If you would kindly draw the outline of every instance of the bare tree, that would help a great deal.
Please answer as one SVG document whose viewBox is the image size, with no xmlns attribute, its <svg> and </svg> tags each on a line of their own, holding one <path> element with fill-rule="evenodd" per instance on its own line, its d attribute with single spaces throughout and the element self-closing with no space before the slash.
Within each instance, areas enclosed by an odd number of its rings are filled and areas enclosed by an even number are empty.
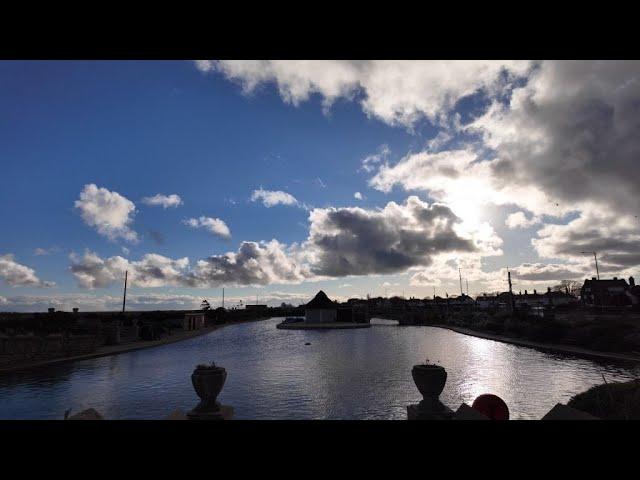
<svg viewBox="0 0 640 480">
<path fill-rule="evenodd" d="M 573 295 L 578 295 L 580 292 L 582 286 L 581 282 L 573 280 L 562 280 L 557 286 L 552 287 L 552 291 L 559 292 L 563 292 L 567 291 Z"/>
</svg>

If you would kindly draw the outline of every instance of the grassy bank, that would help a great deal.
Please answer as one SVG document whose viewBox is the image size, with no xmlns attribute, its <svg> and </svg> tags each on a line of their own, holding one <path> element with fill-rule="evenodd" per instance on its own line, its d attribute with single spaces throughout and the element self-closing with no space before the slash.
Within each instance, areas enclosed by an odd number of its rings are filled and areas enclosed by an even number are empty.
<svg viewBox="0 0 640 480">
<path fill-rule="evenodd" d="M 556 313 L 552 318 L 544 318 L 519 314 L 512 315 L 505 312 L 490 314 L 482 312 L 461 313 L 450 317 L 435 317 L 426 322 L 427 325 L 440 325 L 460 328 L 504 338 L 528 341 L 538 344 L 559 345 L 598 352 L 616 353 L 640 357 L 640 317 L 639 313 L 605 314 L 591 313 L 582 309 Z"/>
<path fill-rule="evenodd" d="M 159 339 L 150 341 L 140 340 L 117 345 L 108 345 L 102 346 L 90 353 L 69 357 L 60 357 L 38 362 L 31 362 L 7 366 L 0 368 L 0 374 L 7 372 L 44 367 L 53 364 L 83 360 L 113 355 L 165 345 L 194 338 L 200 336 L 205 335 L 226 326 L 262 320 L 266 320 L 266 317 L 237 320 L 231 323 L 223 323 L 215 325 L 211 325 L 197 330 L 183 331 L 179 330 L 174 332 Z"/>
<path fill-rule="evenodd" d="M 593 387 L 586 391 L 575 396 L 568 402 L 568 406 L 581 410 L 602 419 L 615 420 L 640 420 L 640 380 L 634 380 L 629 382 L 613 383 L 606 383 Z"/>
</svg>

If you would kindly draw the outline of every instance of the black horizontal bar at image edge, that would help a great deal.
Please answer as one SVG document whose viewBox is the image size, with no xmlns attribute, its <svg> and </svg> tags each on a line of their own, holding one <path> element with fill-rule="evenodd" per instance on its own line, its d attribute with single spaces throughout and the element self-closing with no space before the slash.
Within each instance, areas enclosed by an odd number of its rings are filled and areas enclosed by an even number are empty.
<svg viewBox="0 0 640 480">
<path fill-rule="evenodd" d="M 413 435 L 425 432 L 437 432 L 443 434 L 475 433 L 480 434 L 507 433 L 536 435 L 547 434 L 560 430 L 566 434 L 576 434 L 603 435 L 605 439 L 610 434 L 616 434 L 622 431 L 637 433 L 640 426 L 640 421 L 558 421 L 516 420 L 488 422 L 460 421 L 417 421 L 395 420 L 239 420 L 214 422 L 208 421 L 120 420 L 86 421 L 39 420 L 0 420 L 0 433 L 5 434 L 29 434 L 33 433 L 52 434 L 122 434 L 127 433 L 144 435 L 163 432 L 184 433 L 218 432 L 224 435 L 242 437 L 248 433 L 266 436 L 275 433 L 309 435 L 319 434 L 362 435 L 374 434 Z M 548 437 L 545 443 L 550 444 L 561 440 Z"/>
<path fill-rule="evenodd" d="M 223 31 L 200 30 L 187 24 L 183 35 L 163 30 L 147 34 L 136 27 L 129 37 L 121 28 L 115 36 L 111 25 L 107 29 L 110 35 L 100 35 L 98 30 L 92 29 L 83 35 L 57 30 L 55 35 L 33 35 L 0 33 L 0 59 L 78 59 L 131 60 L 154 59 L 433 59 L 567 59 L 631 59 L 640 57 L 635 28 L 622 28 L 616 25 L 608 26 L 615 31 L 608 35 L 603 35 L 607 25 L 601 26 L 597 34 L 589 35 L 569 29 L 572 24 L 565 24 L 554 34 L 547 24 L 542 35 L 532 35 L 517 24 L 511 34 L 503 29 L 456 29 L 454 34 L 445 26 L 446 34 L 436 31 L 437 25 L 431 25 L 429 29 L 407 29 L 400 25 L 401 32 L 395 35 L 387 31 L 385 35 L 361 34 L 351 26 L 341 35 L 333 28 L 329 36 L 323 24 L 322 34 L 317 34 L 305 25 L 296 31 L 269 28 L 268 32 L 254 31 L 230 34 Z"/>
<path fill-rule="evenodd" d="M 51 459 L 66 457 L 72 452 L 74 458 L 108 451 L 135 452 L 138 460 L 148 454 L 157 459 L 160 452 L 167 452 L 173 458 L 196 458 L 200 455 L 232 455 L 254 461 L 260 458 L 308 467 L 312 461 L 315 469 L 338 458 L 351 462 L 366 458 L 369 466 L 373 460 L 386 463 L 392 459 L 419 459 L 448 457 L 455 461 L 477 459 L 483 464 L 500 464 L 499 458 L 540 457 L 540 461 L 556 459 L 566 462 L 568 451 L 580 451 L 579 458 L 596 458 L 599 462 L 624 456 L 634 458 L 637 447 L 633 439 L 639 430 L 640 422 L 574 421 L 517 421 L 495 422 L 449 421 L 247 421 L 212 422 L 180 421 L 0 421 L 0 436 L 3 440 L 3 457 L 8 460 L 14 451 L 29 460 L 34 452 L 49 455 Z M 326 451 L 335 448 L 335 458 Z M 325 453 L 317 457 L 313 454 L 314 450 Z M 307 454 L 301 457 L 294 452 Z"/>
</svg>

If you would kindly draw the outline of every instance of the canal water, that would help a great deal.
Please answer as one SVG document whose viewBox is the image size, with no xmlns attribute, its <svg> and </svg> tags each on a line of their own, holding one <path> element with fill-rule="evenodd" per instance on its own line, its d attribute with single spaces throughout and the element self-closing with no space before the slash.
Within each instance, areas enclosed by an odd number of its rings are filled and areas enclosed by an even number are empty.
<svg viewBox="0 0 640 480">
<path fill-rule="evenodd" d="M 275 325 L 282 319 L 274 319 L 228 326 L 203 336 L 164 346 L 0 376 L 0 419 L 62 419 L 67 408 L 75 412 L 92 406 L 109 419 L 162 419 L 175 409 L 187 411 L 196 405 L 198 399 L 191 385 L 190 375 L 196 364 L 213 361 L 227 369 L 228 377 L 219 401 L 235 407 L 235 419 L 406 419 L 406 406 L 422 399 L 411 377 L 411 366 L 427 359 L 446 367 L 448 378 L 441 400 L 455 410 L 463 401 L 469 404 L 481 393 L 492 393 L 504 398 L 514 419 L 538 419 L 557 403 L 568 401 L 573 395 L 602 382 L 602 374 L 611 383 L 640 377 L 640 367 L 606 363 L 540 352 L 536 350 L 469 336 L 434 327 L 399 327 L 389 321 L 375 320 L 369 329 L 312 331 L 278 330 Z"/>
</svg>

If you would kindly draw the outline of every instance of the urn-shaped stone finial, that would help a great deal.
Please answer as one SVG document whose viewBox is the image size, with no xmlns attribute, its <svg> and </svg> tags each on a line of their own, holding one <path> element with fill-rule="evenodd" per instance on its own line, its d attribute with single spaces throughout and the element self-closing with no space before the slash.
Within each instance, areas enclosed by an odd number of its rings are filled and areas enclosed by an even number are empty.
<svg viewBox="0 0 640 480">
<path fill-rule="evenodd" d="M 442 366 L 429 364 L 415 365 L 412 369 L 412 376 L 417 387 L 424 399 L 419 403 L 422 408 L 431 408 L 440 406 L 439 397 L 443 390 L 446 383 L 447 375 L 446 371 Z"/>
<path fill-rule="evenodd" d="M 211 365 L 198 365 L 191 376 L 193 386 L 200 399 L 199 403 L 187 416 L 191 419 L 222 419 L 221 407 L 217 398 L 223 387 L 226 380 L 227 374 L 225 369 L 212 363 Z"/>
<path fill-rule="evenodd" d="M 439 400 L 439 396 L 443 391 L 447 378 L 446 370 L 442 366 L 430 364 L 415 365 L 412 369 L 412 377 L 418 389 L 424 398 L 419 404 L 407 406 L 409 419 L 443 419 L 450 418 L 452 411 Z"/>
</svg>

